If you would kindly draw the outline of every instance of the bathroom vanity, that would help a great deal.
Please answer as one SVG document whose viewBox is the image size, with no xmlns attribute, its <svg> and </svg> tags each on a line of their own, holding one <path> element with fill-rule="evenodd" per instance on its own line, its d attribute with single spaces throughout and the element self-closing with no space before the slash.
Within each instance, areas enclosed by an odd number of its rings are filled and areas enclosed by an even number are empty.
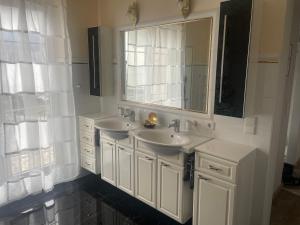
<svg viewBox="0 0 300 225">
<path fill-rule="evenodd" d="M 81 166 L 96 174 L 100 173 L 101 179 L 107 182 L 148 205 L 156 209 L 175 220 L 183 224 L 193 217 L 193 225 L 249 225 L 251 209 L 254 166 L 255 160 L 255 148 L 206 137 L 197 136 L 192 133 L 182 132 L 176 133 L 173 129 L 159 128 L 150 130 L 143 128 L 138 122 L 134 122 L 118 117 L 106 117 L 95 121 L 93 130 L 100 130 L 94 134 L 99 135 L 100 143 L 100 148 L 95 147 L 95 154 L 89 156 L 90 162 L 95 163 L 96 170 L 92 170 L 84 164 Z M 181 140 L 184 140 L 181 147 L 177 147 Z M 172 138 L 180 138 L 173 143 Z M 152 134 L 147 136 L 144 132 Z M 189 142 L 184 142 L 186 137 Z"/>
<path fill-rule="evenodd" d="M 189 177 L 191 172 L 187 168 L 188 157 L 192 154 L 192 148 L 200 143 L 203 143 L 211 139 L 204 137 L 194 138 L 192 142 L 182 148 L 182 151 L 171 152 L 172 148 L 168 154 L 160 153 L 157 148 L 153 148 L 146 142 L 138 138 L 139 132 L 146 130 L 134 125 L 135 129 L 127 130 L 128 136 L 119 138 L 122 129 L 126 130 L 128 122 L 124 122 L 124 125 L 119 124 L 119 129 L 115 122 L 108 125 L 107 118 L 104 123 L 99 122 L 96 126 L 100 131 L 100 140 L 101 178 L 111 184 L 163 213 L 181 223 L 187 222 L 192 217 L 192 205 L 193 191 L 190 185 L 190 181 Z M 176 135 L 173 131 L 162 130 L 169 135 Z M 111 130 L 107 129 L 111 125 Z M 156 130 L 160 132 L 161 128 Z"/>
</svg>

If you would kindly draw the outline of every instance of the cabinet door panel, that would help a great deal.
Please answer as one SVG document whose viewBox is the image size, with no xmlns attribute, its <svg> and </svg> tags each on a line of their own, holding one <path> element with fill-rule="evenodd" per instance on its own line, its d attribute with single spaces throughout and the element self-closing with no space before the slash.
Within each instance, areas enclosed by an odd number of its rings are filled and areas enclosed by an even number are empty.
<svg viewBox="0 0 300 225">
<path fill-rule="evenodd" d="M 152 156 L 148 155 L 138 152 L 136 152 L 135 161 L 136 161 L 135 165 L 135 179 L 136 197 L 146 203 L 153 207 L 156 207 L 156 158 Z"/>
<path fill-rule="evenodd" d="M 221 2 L 220 11 L 219 34 L 217 69 L 216 79 L 215 102 L 215 114 L 237 117 L 243 117 L 244 113 L 244 104 L 246 81 L 248 65 L 248 53 L 250 37 L 251 23 L 252 0 L 233 0 L 229 1 Z"/>
<path fill-rule="evenodd" d="M 198 173 L 195 173 L 194 204 L 193 225 L 232 225 L 233 223 L 234 200 L 235 196 L 235 186 L 212 177 Z"/>
<path fill-rule="evenodd" d="M 128 148 L 120 147 L 122 146 L 117 146 L 117 187 L 126 192 L 132 195 L 133 195 L 134 177 L 134 163 L 133 150 Z"/>
<path fill-rule="evenodd" d="M 182 185 L 183 179 L 182 181 L 183 168 L 174 165 L 160 160 L 158 162 L 158 206 L 157 204 L 158 209 L 170 216 L 171 216 L 175 219 L 180 220 L 181 216 L 182 192 Z"/>
<path fill-rule="evenodd" d="M 109 142 L 109 141 L 104 140 L 102 141 L 101 142 L 101 178 L 106 181 L 114 185 L 116 184 L 115 180 L 115 145 L 113 142 Z"/>
</svg>

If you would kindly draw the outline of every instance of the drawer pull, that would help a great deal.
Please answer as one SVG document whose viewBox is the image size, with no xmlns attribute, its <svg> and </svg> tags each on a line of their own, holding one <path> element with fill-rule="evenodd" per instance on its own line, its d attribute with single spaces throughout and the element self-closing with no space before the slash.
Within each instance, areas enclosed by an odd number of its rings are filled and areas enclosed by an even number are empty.
<svg viewBox="0 0 300 225">
<path fill-rule="evenodd" d="M 89 138 L 84 136 L 83 138 L 86 140 L 89 140 Z"/>
<path fill-rule="evenodd" d="M 165 163 L 160 163 L 162 164 L 162 166 L 167 167 L 171 166 Z"/>
<path fill-rule="evenodd" d="M 85 127 L 89 128 L 89 125 L 85 125 Z"/>
<path fill-rule="evenodd" d="M 91 163 L 89 163 L 85 162 L 85 163 L 87 166 L 91 166 Z"/>
<path fill-rule="evenodd" d="M 119 147 L 120 150 L 124 151 L 125 149 L 123 147 Z"/>
<path fill-rule="evenodd" d="M 89 153 L 92 152 L 88 149 L 83 149 L 87 152 Z"/>
<path fill-rule="evenodd" d="M 155 159 L 145 156 L 146 159 L 150 161 L 153 161 Z"/>
<path fill-rule="evenodd" d="M 212 179 L 199 175 L 198 174 L 199 179 L 206 181 L 210 181 Z"/>
<path fill-rule="evenodd" d="M 115 144 L 109 143 L 107 143 L 108 145 L 113 146 Z"/>
<path fill-rule="evenodd" d="M 209 164 L 209 169 L 212 170 L 213 170 L 217 172 L 222 172 L 223 170 L 214 166 L 210 165 Z"/>
</svg>

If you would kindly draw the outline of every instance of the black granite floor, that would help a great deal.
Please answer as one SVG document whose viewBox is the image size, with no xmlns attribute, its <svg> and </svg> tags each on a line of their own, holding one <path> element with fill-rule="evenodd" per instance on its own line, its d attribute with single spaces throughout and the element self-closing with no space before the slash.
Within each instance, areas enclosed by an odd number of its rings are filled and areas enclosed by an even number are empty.
<svg viewBox="0 0 300 225">
<path fill-rule="evenodd" d="M 31 196 L 25 199 L 15 202 L 4 207 L 0 208 L 0 225 L 90 225 L 94 225 L 98 224 L 107 225 L 180 225 L 177 222 L 162 214 L 156 210 L 137 200 L 98 178 L 97 176 L 90 175 L 76 181 L 63 184 L 57 185 L 53 191 L 46 194 L 40 194 L 36 196 Z M 190 220 L 187 225 L 191 224 Z"/>
</svg>

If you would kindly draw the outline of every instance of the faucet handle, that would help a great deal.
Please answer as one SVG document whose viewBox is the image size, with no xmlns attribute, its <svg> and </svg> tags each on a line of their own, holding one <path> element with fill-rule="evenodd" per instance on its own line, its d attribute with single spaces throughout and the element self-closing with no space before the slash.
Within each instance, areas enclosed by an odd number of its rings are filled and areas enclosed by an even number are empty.
<svg viewBox="0 0 300 225">
<path fill-rule="evenodd" d="M 174 131 L 177 132 L 179 132 L 180 128 L 180 120 L 179 119 L 176 119 L 172 120 L 168 127 L 171 128 L 169 127 L 174 127 Z"/>
<path fill-rule="evenodd" d="M 180 120 L 178 119 L 173 119 L 172 122 L 176 125 L 180 125 Z"/>
<path fill-rule="evenodd" d="M 118 109 L 119 115 L 123 116 L 125 112 L 125 111 L 124 107 L 118 106 Z"/>
</svg>

